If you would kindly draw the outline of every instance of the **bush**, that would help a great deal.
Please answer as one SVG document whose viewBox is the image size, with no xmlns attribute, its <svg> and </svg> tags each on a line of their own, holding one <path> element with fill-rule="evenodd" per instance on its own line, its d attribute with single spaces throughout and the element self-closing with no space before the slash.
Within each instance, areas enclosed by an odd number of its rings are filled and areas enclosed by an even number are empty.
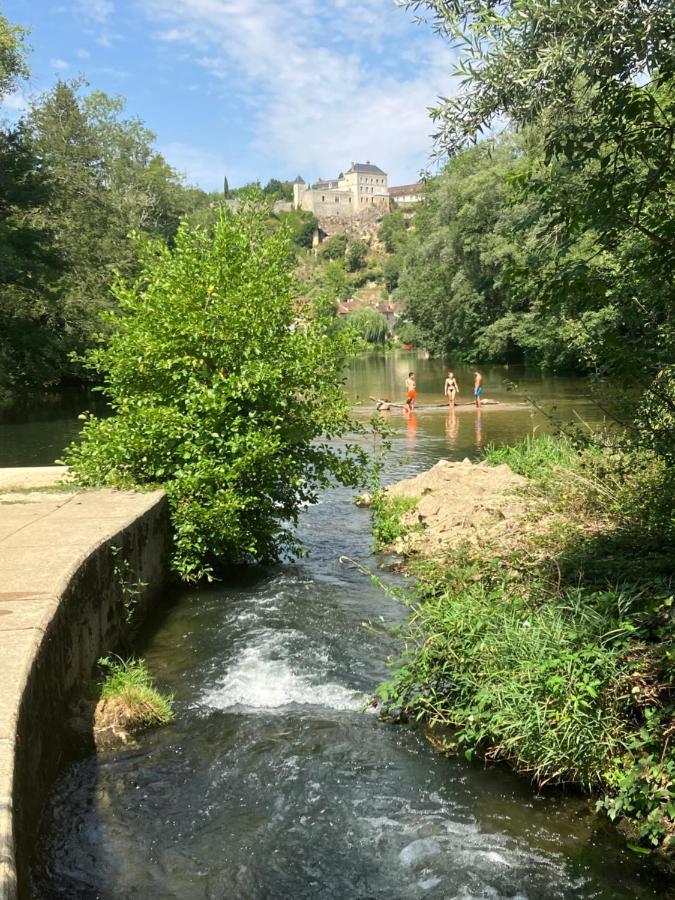
<svg viewBox="0 0 675 900">
<path fill-rule="evenodd" d="M 344 260 L 348 241 L 346 235 L 338 234 L 327 239 L 320 247 L 318 253 L 321 258 L 333 260 Z"/>
<path fill-rule="evenodd" d="M 385 260 L 382 268 L 385 287 L 389 293 L 392 293 L 398 285 L 400 270 L 400 257 L 394 256 Z"/>
<path fill-rule="evenodd" d="M 341 379 L 348 338 L 329 334 L 322 320 L 296 308 L 292 300 L 286 229 L 270 233 L 265 207 L 247 201 L 235 212 L 224 210 L 212 232 L 182 226 L 173 249 L 153 242 L 141 246 L 141 276 L 132 284 L 117 283 L 114 290 L 123 314 L 111 319 L 112 333 L 103 346 L 87 355 L 88 365 L 103 375 L 103 388 L 114 414 L 108 419 L 87 415 L 80 444 L 72 444 L 64 456 L 80 484 L 163 485 L 169 498 L 174 535 L 173 567 L 185 581 L 212 576 L 216 567 L 234 561 L 273 559 L 298 547 L 290 529 L 304 504 L 314 502 L 319 488 L 334 479 L 355 486 L 366 476 L 367 453 L 347 443 L 338 449 L 321 438 L 338 438 L 355 429 Z"/>
<path fill-rule="evenodd" d="M 486 449 L 485 458 L 490 465 L 508 464 L 515 473 L 530 478 L 547 478 L 554 467 L 572 468 L 578 466 L 578 455 L 571 441 L 563 437 L 543 435 L 536 437 L 529 435 L 516 445 L 499 447 L 491 445 Z"/>
<path fill-rule="evenodd" d="M 622 713 L 625 684 L 630 667 L 625 657 L 627 633 L 621 615 L 599 598 L 594 603 L 572 591 L 559 602 L 538 606 L 518 597 L 495 571 L 491 579 L 474 580 L 476 572 L 467 560 L 453 571 L 452 586 L 422 594 L 415 606 L 410 647 L 393 682 L 379 691 L 391 714 L 414 719 L 424 718 L 432 726 L 451 726 L 457 730 L 445 742 L 446 749 L 463 748 L 469 758 L 478 751 L 489 758 L 509 760 L 518 770 L 528 772 L 540 783 L 551 779 L 578 782 L 589 786 L 601 784 L 611 758 L 625 751 L 626 720 Z"/>
<path fill-rule="evenodd" d="M 350 241 L 347 247 L 345 261 L 346 268 L 348 272 L 355 272 L 364 268 L 369 247 L 366 241 L 359 239 L 355 239 Z"/>
<path fill-rule="evenodd" d="M 286 224 L 290 230 L 293 245 L 298 248 L 311 249 L 313 244 L 313 238 L 315 231 L 318 227 L 318 220 L 313 213 L 300 209 L 295 209 L 289 212 L 284 212 L 276 214 L 275 218 L 281 223 Z"/>
<path fill-rule="evenodd" d="M 409 322 L 399 322 L 396 328 L 396 335 L 402 343 L 408 343 L 416 345 L 420 345 L 421 337 L 420 332 L 416 325 Z"/>
<path fill-rule="evenodd" d="M 427 722 L 433 742 L 443 750 L 506 760 L 541 783 L 573 781 L 602 794 L 596 808 L 626 825 L 636 841 L 666 850 L 675 836 L 675 668 L 672 561 L 675 556 L 675 479 L 672 467 L 652 451 L 623 446 L 624 437 L 612 432 L 581 440 L 557 436 L 530 437 L 514 447 L 490 448 L 485 455 L 491 464 L 506 463 L 530 480 L 525 489 L 537 518 L 525 518 L 508 545 L 452 550 L 443 562 L 413 564 L 411 571 L 417 578 L 405 649 L 394 678 L 379 689 L 385 716 Z M 384 533 L 396 535 L 395 510 L 384 508 Z"/>
<path fill-rule="evenodd" d="M 414 508 L 417 502 L 415 498 L 391 497 L 384 491 L 377 491 L 373 496 L 371 504 L 372 528 L 375 549 L 380 551 L 390 548 L 400 538 L 405 536 L 407 530 L 401 523 L 401 519 L 404 514 Z"/>
</svg>

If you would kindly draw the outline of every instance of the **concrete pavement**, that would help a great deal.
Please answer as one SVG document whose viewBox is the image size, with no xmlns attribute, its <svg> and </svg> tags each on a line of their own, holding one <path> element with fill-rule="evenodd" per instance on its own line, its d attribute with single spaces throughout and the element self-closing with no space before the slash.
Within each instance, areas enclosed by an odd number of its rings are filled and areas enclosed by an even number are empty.
<svg viewBox="0 0 675 900">
<path fill-rule="evenodd" d="M 58 763 L 44 746 L 46 723 L 51 721 L 50 703 L 63 713 L 75 686 L 90 676 L 93 663 L 102 652 L 113 649 L 124 626 L 124 581 L 137 580 L 152 589 L 162 582 L 166 568 L 167 518 L 163 492 L 138 493 L 108 489 L 66 491 L 57 486 L 66 471 L 59 466 L 26 469 L 0 470 L 0 733 L 0 900 L 13 900 L 17 895 L 17 861 L 19 865 L 19 882 L 25 874 L 26 849 L 18 845 L 33 833 L 41 805 Z M 45 786 L 33 797 L 20 796 L 31 790 L 29 769 L 37 767 L 34 784 Z"/>
</svg>

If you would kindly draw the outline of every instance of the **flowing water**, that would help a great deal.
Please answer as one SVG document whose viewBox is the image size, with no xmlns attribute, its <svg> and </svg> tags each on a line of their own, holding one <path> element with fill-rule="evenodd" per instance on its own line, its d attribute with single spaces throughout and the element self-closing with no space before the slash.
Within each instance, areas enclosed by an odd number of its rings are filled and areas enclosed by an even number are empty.
<svg viewBox="0 0 675 900">
<path fill-rule="evenodd" d="M 385 659 L 400 646 L 389 629 L 405 620 L 405 610 L 341 558 L 343 554 L 375 568 L 381 560 L 371 555 L 369 514 L 353 505 L 349 490 L 331 489 L 302 517 L 301 534 L 310 555 L 294 563 L 236 574 L 215 587 L 182 590 L 157 613 L 139 646 L 161 688 L 175 694 L 176 720 L 171 726 L 144 734 L 136 747 L 74 764 L 63 773 L 50 796 L 33 870 L 36 898 L 183 898 L 251 898 L 346 898 L 637 898 L 663 896 L 663 888 L 590 812 L 583 799 L 554 792 L 538 795 L 529 784 L 506 770 L 439 756 L 414 728 L 385 724 L 363 708 L 376 685 L 389 674 Z M 387 472 L 389 480 L 418 472 L 441 458 L 475 457 L 485 442 L 510 442 L 547 423 L 527 410 L 485 409 L 479 418 L 474 410 L 421 410 L 412 418 L 393 413 L 391 421 L 396 430 Z M 410 356 L 361 358 L 354 363 L 346 382 L 353 399 L 399 394 Z M 599 418 L 580 398 L 580 384 L 571 380 L 529 378 L 517 373 L 533 395 L 556 404 L 570 418 L 574 408 L 589 422 Z M 444 372 L 437 363 L 416 360 L 421 403 L 441 401 Z M 502 381 L 514 372 L 486 371 L 486 396 L 510 401 Z M 470 372 L 459 371 L 460 388 L 467 400 Z"/>
</svg>

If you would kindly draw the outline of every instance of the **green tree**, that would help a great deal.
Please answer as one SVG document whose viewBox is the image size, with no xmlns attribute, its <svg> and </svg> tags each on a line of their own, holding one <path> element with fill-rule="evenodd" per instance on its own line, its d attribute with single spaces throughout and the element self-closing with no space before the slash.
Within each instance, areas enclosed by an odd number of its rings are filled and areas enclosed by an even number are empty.
<svg viewBox="0 0 675 900">
<path fill-rule="evenodd" d="M 401 251 L 406 243 L 407 235 L 407 230 L 404 216 L 401 211 L 395 210 L 385 214 L 382 219 L 378 233 L 379 238 L 384 244 L 386 252 L 392 254 Z"/>
<path fill-rule="evenodd" d="M 369 246 L 365 240 L 359 239 L 353 239 L 348 243 L 345 255 L 345 265 L 348 272 L 357 272 L 365 267 Z"/>
<path fill-rule="evenodd" d="M 25 29 L 10 23 L 4 16 L 0 15 L 0 98 L 12 91 L 18 79 L 27 77 L 29 72 L 26 62 L 26 52 L 24 41 L 27 33 Z"/>
<path fill-rule="evenodd" d="M 289 202 L 293 200 L 293 183 L 290 181 L 281 181 L 275 178 L 271 178 L 262 190 L 264 194 L 274 200 L 280 200 Z"/>
<path fill-rule="evenodd" d="M 671 277 L 675 232 L 673 185 L 675 181 L 675 74 L 675 19 L 671 3 L 649 0 L 639 4 L 610 0 L 589 4 L 566 0 L 552 4 L 544 0 L 518 2 L 407 0 L 406 7 L 431 9 L 435 27 L 459 49 L 462 90 L 441 103 L 434 112 L 440 152 L 456 153 L 504 116 L 518 129 L 533 127 L 539 134 L 545 166 L 532 173 L 523 172 L 523 190 L 538 197 L 548 235 L 541 234 L 538 251 L 544 262 L 537 302 L 563 326 L 564 340 L 580 357 L 585 356 L 599 375 L 640 384 L 648 401 L 650 430 L 638 416 L 636 428 L 644 442 L 656 441 L 656 424 L 675 443 L 670 417 L 675 389 L 671 377 L 675 348 L 675 291 Z"/>
<path fill-rule="evenodd" d="M 335 260 L 330 260 L 323 267 L 319 276 L 319 287 L 320 291 L 325 293 L 336 300 L 344 300 L 349 298 L 352 290 L 352 286 L 346 274 L 344 266 L 342 262 Z"/>
<path fill-rule="evenodd" d="M 181 226 L 172 249 L 158 241 L 143 243 L 140 276 L 131 283 L 117 282 L 114 291 L 122 313 L 111 320 L 112 333 L 101 348 L 88 354 L 88 365 L 101 375 L 114 415 L 107 419 L 87 418 L 81 443 L 72 445 L 65 455 L 79 481 L 86 484 L 163 484 L 170 500 L 175 539 L 174 568 L 187 581 L 210 575 L 224 562 L 272 558 L 297 546 L 290 528 L 303 504 L 315 501 L 318 488 L 334 480 L 355 485 L 365 476 L 367 455 L 354 445 L 330 443 L 355 429 L 341 381 L 345 343 L 327 334 L 322 322 L 297 310 L 292 299 L 288 230 L 269 231 L 267 206 L 244 201 L 237 212 L 223 211 L 212 233 Z"/>
<path fill-rule="evenodd" d="M 324 259 L 335 260 L 344 260 L 345 255 L 347 248 L 348 240 L 346 236 L 342 234 L 337 234 L 328 238 L 321 246 L 319 250 L 319 256 Z"/>
<path fill-rule="evenodd" d="M 385 260 L 382 267 L 384 282 L 387 292 L 391 293 L 397 288 L 399 280 L 401 264 L 401 260 L 399 256 L 391 256 Z"/>
<path fill-rule="evenodd" d="M 294 209 L 289 212 L 282 212 L 275 215 L 276 220 L 286 224 L 290 229 L 293 244 L 298 248 L 307 249 L 312 249 L 314 234 L 319 225 L 318 220 L 313 213 L 300 209 Z"/>
<path fill-rule="evenodd" d="M 349 314 L 347 320 L 347 324 L 353 328 L 361 338 L 362 337 L 367 343 L 383 345 L 386 341 L 388 336 L 388 327 L 386 319 L 384 315 L 378 311 L 370 307 L 364 307 Z"/>
</svg>

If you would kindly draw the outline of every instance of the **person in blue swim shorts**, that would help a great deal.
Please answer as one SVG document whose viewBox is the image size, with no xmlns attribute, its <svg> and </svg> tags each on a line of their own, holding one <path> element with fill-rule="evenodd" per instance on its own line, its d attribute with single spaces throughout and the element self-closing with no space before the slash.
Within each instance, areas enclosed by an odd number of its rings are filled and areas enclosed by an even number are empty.
<svg viewBox="0 0 675 900">
<path fill-rule="evenodd" d="M 482 388 L 482 382 L 483 378 L 482 374 L 477 370 L 474 374 L 474 389 L 475 403 L 477 408 L 480 408 L 481 404 Z"/>
</svg>

